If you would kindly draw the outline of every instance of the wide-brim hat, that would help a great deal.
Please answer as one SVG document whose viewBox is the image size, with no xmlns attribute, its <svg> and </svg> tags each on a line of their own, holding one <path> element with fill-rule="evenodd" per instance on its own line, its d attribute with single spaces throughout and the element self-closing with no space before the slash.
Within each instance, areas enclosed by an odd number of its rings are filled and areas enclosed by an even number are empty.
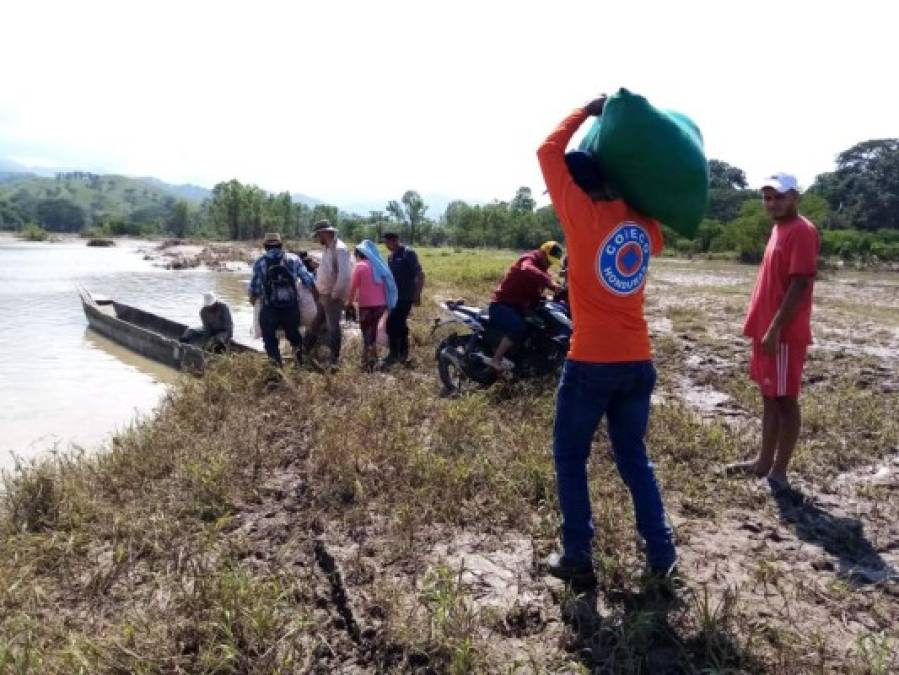
<svg viewBox="0 0 899 675">
<path fill-rule="evenodd" d="M 312 231 L 313 236 L 321 233 L 322 232 L 329 232 L 336 233 L 337 229 L 332 226 L 328 220 L 321 220 L 314 224 Z"/>
<path fill-rule="evenodd" d="M 266 233 L 263 242 L 263 246 L 283 246 L 283 242 L 280 233 Z"/>
</svg>

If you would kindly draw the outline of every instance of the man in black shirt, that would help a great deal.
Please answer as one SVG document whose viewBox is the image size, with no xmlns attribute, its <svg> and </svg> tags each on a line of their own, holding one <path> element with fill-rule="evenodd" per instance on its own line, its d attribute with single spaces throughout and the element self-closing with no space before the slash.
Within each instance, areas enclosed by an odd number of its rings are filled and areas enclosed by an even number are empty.
<svg viewBox="0 0 899 675">
<path fill-rule="evenodd" d="M 396 306 L 389 313 L 386 324 L 386 331 L 388 336 L 389 352 L 382 365 L 388 366 L 398 362 L 405 363 L 409 355 L 409 333 L 407 321 L 412 305 L 421 306 L 421 293 L 426 279 L 414 250 L 401 244 L 398 233 L 388 232 L 383 237 L 385 245 L 389 251 L 388 264 L 395 280 L 398 292 L 398 300 Z"/>
</svg>

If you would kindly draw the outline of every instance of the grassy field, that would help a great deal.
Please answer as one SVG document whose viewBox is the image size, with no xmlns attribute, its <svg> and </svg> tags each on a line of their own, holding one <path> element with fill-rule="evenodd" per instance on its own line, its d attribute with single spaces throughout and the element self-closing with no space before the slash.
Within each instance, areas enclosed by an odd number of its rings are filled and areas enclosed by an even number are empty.
<svg viewBox="0 0 899 675">
<path fill-rule="evenodd" d="M 899 279 L 854 273 L 822 278 L 817 288 L 816 345 L 810 353 L 802 435 L 795 462 L 799 500 L 775 500 L 761 482 L 726 479 L 717 471 L 723 463 L 750 454 L 758 441 L 760 401 L 746 374 L 747 347 L 738 335 L 755 268 L 665 259 L 653 263 L 647 306 L 660 377 L 651 423 L 650 445 L 678 541 L 684 585 L 673 602 L 658 602 L 640 586 L 642 564 L 629 498 L 610 461 L 606 436 L 597 435 L 590 470 L 597 537 L 594 556 L 601 582 L 595 593 L 579 594 L 541 575 L 535 563 L 555 546 L 559 522 L 550 449 L 554 382 L 501 385 L 461 398 L 440 398 L 430 328 L 442 298 L 484 301 L 511 259 L 510 253 L 427 248 L 419 252 L 428 276 L 427 300 L 413 315 L 415 367 L 369 376 L 357 367 L 359 344 L 351 340 L 339 373 L 288 372 L 279 387 L 268 388 L 262 361 L 237 357 L 173 389 L 156 416 L 119 435 L 105 451 L 87 456 L 52 458 L 6 477 L 0 546 L 0 673 L 62 673 L 666 672 L 889 673 L 899 668 L 899 587 L 894 573 L 899 560 L 899 330 Z"/>
</svg>

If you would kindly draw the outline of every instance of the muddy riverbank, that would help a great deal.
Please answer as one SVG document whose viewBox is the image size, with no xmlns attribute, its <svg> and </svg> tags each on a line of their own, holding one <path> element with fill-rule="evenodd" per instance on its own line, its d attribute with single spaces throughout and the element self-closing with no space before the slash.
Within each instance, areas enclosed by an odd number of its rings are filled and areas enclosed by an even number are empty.
<svg viewBox="0 0 899 675">
<path fill-rule="evenodd" d="M 43 672 L 67 672 L 76 661 L 89 670 L 340 672 L 888 672 L 895 669 L 899 619 L 899 438 L 894 277 L 845 272 L 820 279 L 803 404 L 804 424 L 794 464 L 794 492 L 786 498 L 771 495 L 764 482 L 723 477 L 720 467 L 752 452 L 758 443 L 760 399 L 745 373 L 749 347 L 739 334 L 755 268 L 664 259 L 654 262 L 647 298 L 659 378 L 648 441 L 677 537 L 683 585 L 674 598 L 660 596 L 641 580 L 642 559 L 629 498 L 615 471 L 604 432 L 598 435 L 589 465 L 600 586 L 590 593 L 566 588 L 544 576 L 537 562 L 557 544 L 558 520 L 550 447 L 554 400 L 553 381 L 503 385 L 457 399 L 438 397 L 430 327 L 441 296 L 484 301 L 512 257 L 507 253 L 421 250 L 431 300 L 413 312 L 414 367 L 367 375 L 358 369 L 358 341 L 348 340 L 345 366 L 338 373 L 291 372 L 274 388 L 259 361 L 237 359 L 204 377 L 175 386 L 158 415 L 91 460 L 45 465 L 15 480 L 2 509 L 5 547 L 0 550 L 0 573 L 16 582 L 0 595 L 0 634 L 9 655 L 33 659 Z"/>
</svg>

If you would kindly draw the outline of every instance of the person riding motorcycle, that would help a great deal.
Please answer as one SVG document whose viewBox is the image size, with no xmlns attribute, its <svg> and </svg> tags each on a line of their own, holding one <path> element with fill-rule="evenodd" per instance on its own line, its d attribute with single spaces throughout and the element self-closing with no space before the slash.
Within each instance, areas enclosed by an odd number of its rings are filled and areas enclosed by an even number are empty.
<svg viewBox="0 0 899 675">
<path fill-rule="evenodd" d="M 515 261 L 494 292 L 488 311 L 490 323 L 497 328 L 503 336 L 492 357 L 484 361 L 496 371 L 511 370 L 514 364 L 503 356 L 524 337 L 527 329 L 524 315 L 536 306 L 546 288 L 556 292 L 558 286 L 548 272 L 551 265 L 560 262 L 563 256 L 563 249 L 557 241 L 547 241 L 537 249 L 527 252 Z"/>
</svg>

